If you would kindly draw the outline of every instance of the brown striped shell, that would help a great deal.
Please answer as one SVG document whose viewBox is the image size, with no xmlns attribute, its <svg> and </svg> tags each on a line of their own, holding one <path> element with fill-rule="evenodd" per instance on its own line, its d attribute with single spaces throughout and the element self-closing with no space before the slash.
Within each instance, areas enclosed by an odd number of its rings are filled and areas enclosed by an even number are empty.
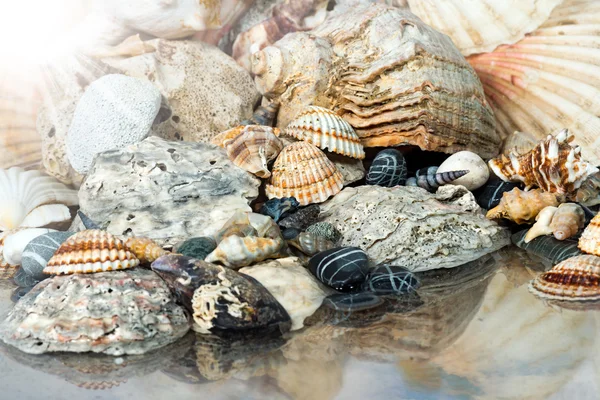
<svg viewBox="0 0 600 400">
<path fill-rule="evenodd" d="M 229 158 L 239 167 L 261 178 L 267 178 L 271 176 L 268 166 L 269 161 L 274 160 L 283 148 L 283 143 L 274 133 L 274 128 L 258 125 L 247 125 L 241 129 L 239 135 L 232 139 L 227 139 L 223 142 Z"/>
<path fill-rule="evenodd" d="M 163 255 L 169 253 L 169 252 L 165 250 L 153 240 L 148 238 L 138 237 L 131 237 L 126 240 L 125 244 L 128 249 L 139 259 L 141 263 L 151 263 Z"/>
<path fill-rule="evenodd" d="M 548 206 L 556 206 L 564 200 L 562 195 L 555 193 L 545 192 L 539 189 L 527 191 L 521 191 L 518 187 L 512 190 L 504 193 L 500 202 L 496 207 L 488 211 L 486 215 L 487 219 L 496 219 L 503 218 L 508 219 L 520 224 L 533 222 L 540 211 Z"/>
<path fill-rule="evenodd" d="M 292 120 L 285 130 L 286 134 L 300 140 L 306 141 L 315 145 L 321 149 L 358 159 L 363 159 L 365 155 L 363 147 L 358 136 L 350 124 L 332 111 L 322 107 L 313 106 L 309 106 Z"/>
<path fill-rule="evenodd" d="M 271 178 L 266 187 L 266 194 L 268 198 L 295 197 L 301 205 L 324 202 L 328 198 L 340 192 L 343 186 L 343 177 L 335 165 L 326 156 L 323 152 L 311 143 L 300 141 L 285 147 L 279 155 L 274 165 Z"/>
<path fill-rule="evenodd" d="M 565 260 L 555 266 L 549 271 L 540 275 L 530 283 L 529 288 L 530 292 L 539 297 L 544 299 L 562 301 L 587 301 L 600 300 L 600 257 L 592 255 L 580 255 Z"/>
<path fill-rule="evenodd" d="M 122 241 L 106 231 L 98 230 L 86 230 L 77 233 L 65 241 L 58 249 L 54 255 L 48 262 L 43 272 L 47 274 L 57 275 L 83 273 L 92 273 L 128 269 L 137 266 L 140 262 L 136 256 L 130 251 Z"/>
<path fill-rule="evenodd" d="M 211 144 L 216 145 L 220 147 L 225 148 L 226 144 L 233 140 L 238 136 L 246 129 L 248 125 L 240 125 L 225 131 L 219 134 L 212 139 L 211 140 Z M 276 136 L 279 137 L 281 131 L 277 128 L 271 128 L 271 132 Z M 269 128 L 271 127 L 263 126 L 263 128 Z"/>
<path fill-rule="evenodd" d="M 550 224 L 550 227 L 554 236 L 558 240 L 564 240 L 573 236 L 584 226 L 585 220 L 585 213 L 581 206 L 575 203 L 564 203 L 559 206 L 554 215 Z"/>
<path fill-rule="evenodd" d="M 578 245 L 579 249 L 586 253 L 595 255 L 600 256 L 600 214 L 597 214 L 591 221 L 586 228 L 580 237 Z"/>
</svg>

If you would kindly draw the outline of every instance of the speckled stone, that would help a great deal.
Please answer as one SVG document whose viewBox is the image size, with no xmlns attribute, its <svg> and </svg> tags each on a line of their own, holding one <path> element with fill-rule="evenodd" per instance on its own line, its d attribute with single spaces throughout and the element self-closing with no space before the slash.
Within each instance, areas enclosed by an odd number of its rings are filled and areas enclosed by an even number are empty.
<svg viewBox="0 0 600 400">
<path fill-rule="evenodd" d="M 368 271 L 368 258 L 366 253 L 357 247 L 340 247 L 321 252 L 312 257 L 309 262 L 309 269 L 320 281 L 336 290 L 344 292 L 352 291 L 360 287 L 366 279 Z"/>
<path fill-rule="evenodd" d="M 35 280 L 40 281 L 50 276 L 43 273 L 43 271 L 47 263 L 64 241 L 74 234 L 74 232 L 51 232 L 37 237 L 27 244 L 23 252 L 22 259 L 22 270 Z"/>
<path fill-rule="evenodd" d="M 187 240 L 183 242 L 175 248 L 175 252 L 195 259 L 204 260 L 208 254 L 215 250 L 216 246 L 215 242 L 212 238 L 206 237 L 195 237 Z"/>
<path fill-rule="evenodd" d="M 279 225 L 283 228 L 294 228 L 298 229 L 302 231 L 317 221 L 320 212 L 320 208 L 318 204 L 313 204 L 300 209 L 295 213 L 279 221 Z"/>
<path fill-rule="evenodd" d="M 407 168 L 406 161 L 401 152 L 395 149 L 385 149 L 377 154 L 370 167 L 366 177 L 366 183 L 369 185 L 375 185 L 387 187 L 391 187 L 404 184 L 407 178 Z"/>
<path fill-rule="evenodd" d="M 335 244 L 338 243 L 342 236 L 342 235 L 331 223 L 325 222 L 318 222 L 306 228 L 306 231 L 325 238 Z"/>
<path fill-rule="evenodd" d="M 19 268 L 13 277 L 14 283 L 23 288 L 32 287 L 44 279 L 37 279 L 26 273 L 23 268 Z M 47 274 L 45 277 L 49 277 Z"/>
<path fill-rule="evenodd" d="M 420 285 L 418 278 L 412 273 L 406 269 L 401 267 L 387 264 L 383 264 L 378 266 L 371 270 L 363 286 L 363 290 L 372 292 L 378 295 L 386 295 L 407 293 L 414 292 Z"/>
</svg>

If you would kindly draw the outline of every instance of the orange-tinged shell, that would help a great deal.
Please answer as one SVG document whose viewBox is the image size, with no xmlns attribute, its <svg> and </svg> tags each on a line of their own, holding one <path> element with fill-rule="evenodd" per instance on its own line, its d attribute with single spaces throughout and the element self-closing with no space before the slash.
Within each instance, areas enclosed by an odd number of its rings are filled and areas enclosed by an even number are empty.
<svg viewBox="0 0 600 400">
<path fill-rule="evenodd" d="M 12 277 L 16 272 L 18 268 L 18 265 L 11 265 L 5 260 L 3 256 L 4 240 L 10 233 L 14 233 L 16 231 L 8 231 L 0 232 L 0 279 L 8 279 Z"/>
<path fill-rule="evenodd" d="M 153 240 L 148 238 L 138 237 L 131 237 L 126 240 L 125 244 L 128 249 L 139 259 L 141 263 L 151 263 L 163 255 L 169 253 L 169 252 L 165 250 Z"/>
<path fill-rule="evenodd" d="M 100 230 L 86 230 L 77 233 L 66 240 L 58 249 L 54 255 L 48 262 L 43 272 L 47 274 L 59 275 L 81 273 L 92 273 L 128 269 L 137 266 L 141 262 L 126 246 L 124 242 L 107 232 Z"/>
<path fill-rule="evenodd" d="M 580 237 L 578 245 L 579 249 L 586 253 L 595 255 L 600 256 L 600 214 L 597 214 L 591 221 L 586 228 Z"/>
<path fill-rule="evenodd" d="M 584 226 L 585 216 L 584 210 L 578 204 L 572 203 L 564 203 L 559 206 L 554 215 L 550 224 L 550 228 L 554 236 L 558 240 L 564 240 L 573 236 Z"/>
<path fill-rule="evenodd" d="M 272 127 L 257 125 L 248 125 L 243 127 L 235 138 L 231 139 L 225 139 L 223 142 L 229 158 L 239 167 L 261 178 L 267 178 L 271 176 L 268 166 L 269 161 L 274 160 L 284 147 L 283 143 L 277 136 Z"/>
<path fill-rule="evenodd" d="M 519 224 L 533 222 L 541 210 L 548 206 L 556 206 L 564 200 L 563 196 L 557 193 L 545 192 L 539 189 L 527 191 L 521 191 L 518 187 L 512 190 L 504 193 L 500 202 L 496 207 L 488 211 L 486 215 L 487 219 L 495 219 L 502 218 L 509 219 Z"/>
<path fill-rule="evenodd" d="M 340 192 L 343 186 L 343 178 L 339 170 L 326 156 L 323 152 L 311 143 L 300 141 L 285 147 L 279 155 L 274 165 L 271 178 L 266 187 L 266 194 L 268 198 L 295 197 L 301 205 L 324 202 L 328 198 Z"/>
<path fill-rule="evenodd" d="M 310 106 L 308 108 L 297 115 L 295 119 L 290 122 L 285 131 L 286 134 L 299 140 L 308 141 L 323 150 L 327 150 L 353 158 L 359 159 L 363 159 L 365 155 L 363 147 L 358 136 L 350 124 L 332 111 L 322 107 Z"/>
<path fill-rule="evenodd" d="M 248 125 L 241 125 L 236 127 L 232 128 L 221 133 L 214 137 L 211 141 L 211 143 L 220 147 L 225 148 L 226 144 L 233 140 L 238 136 L 246 129 Z M 281 131 L 277 128 L 271 128 L 273 130 L 271 131 L 275 136 L 279 137 Z M 270 127 L 263 126 L 263 128 L 270 128 Z"/>
<path fill-rule="evenodd" d="M 550 300 L 565 301 L 589 301 L 600 300 L 600 257 L 593 255 L 580 255 L 565 260 L 555 266 L 549 271 L 540 275 L 530 283 L 529 288 L 530 292 L 539 297 Z"/>
</svg>

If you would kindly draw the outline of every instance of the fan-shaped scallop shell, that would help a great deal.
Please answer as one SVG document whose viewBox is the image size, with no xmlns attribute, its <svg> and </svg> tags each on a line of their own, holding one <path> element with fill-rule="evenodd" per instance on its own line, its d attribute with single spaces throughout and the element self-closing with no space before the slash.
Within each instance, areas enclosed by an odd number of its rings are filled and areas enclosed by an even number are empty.
<svg viewBox="0 0 600 400">
<path fill-rule="evenodd" d="M 300 140 L 308 141 L 323 150 L 326 150 L 356 159 L 363 159 L 365 155 L 363 147 L 358 136 L 350 124 L 332 111 L 322 107 L 310 106 L 308 108 L 297 115 L 295 119 L 290 122 L 285 131 L 286 134 Z"/>
<path fill-rule="evenodd" d="M 126 240 L 125 245 L 141 263 L 151 263 L 157 259 L 161 256 L 170 253 L 165 250 L 153 240 L 148 238 L 138 237 L 131 237 Z"/>
<path fill-rule="evenodd" d="M 586 253 L 595 255 L 600 256 L 600 213 L 594 217 L 585 229 L 580 238 L 578 245 L 579 249 Z"/>
<path fill-rule="evenodd" d="M 530 283 L 529 290 L 538 297 L 550 300 L 567 301 L 579 301 L 579 302 L 600 300 L 600 257 L 593 255 L 582 255 L 569 258 L 561 262 L 555 266 L 549 271 L 540 275 Z"/>
<path fill-rule="evenodd" d="M 575 134 L 576 141 L 582 148 L 583 157 L 596 165 L 600 165 L 600 61 L 598 27 L 600 23 L 600 4 L 595 0 L 566 0 L 554 10 L 545 23 L 538 29 L 513 45 L 502 46 L 490 53 L 470 57 L 469 61 L 479 75 L 488 100 L 496 115 L 498 132 L 503 138 L 516 130 L 534 134 L 539 139 L 543 139 L 546 134 L 566 127 Z M 512 8 L 517 2 L 510 2 Z"/>
<path fill-rule="evenodd" d="M 343 186 L 343 177 L 334 164 L 328 159 L 324 153 L 311 143 L 300 141 L 285 147 L 279 155 L 274 165 L 271 178 L 266 187 L 267 198 L 295 197 L 301 205 L 307 205 L 313 203 L 319 203 L 340 192 Z"/>
<path fill-rule="evenodd" d="M 101 230 L 86 230 L 77 233 L 65 241 L 58 249 L 54 255 L 48 262 L 43 273 L 56 275 L 82 273 L 92 273 L 127 269 L 137 266 L 140 262 L 136 256 L 130 251 L 122 241 L 109 233 Z"/>
<path fill-rule="evenodd" d="M 556 206 L 564 200 L 562 196 L 556 193 L 544 192 L 539 189 L 531 190 L 526 192 L 522 191 L 517 187 L 512 190 L 504 193 L 500 202 L 496 207 L 488 211 L 486 217 L 490 219 L 507 218 L 519 224 L 531 222 L 535 219 L 541 210 L 548 206 Z"/>
<path fill-rule="evenodd" d="M 232 139 L 224 141 L 224 145 L 228 155 L 235 165 L 261 178 L 266 178 L 270 177 L 271 173 L 268 169 L 268 162 L 276 158 L 283 148 L 283 143 L 273 132 L 273 128 L 265 126 L 255 125 L 248 125 L 243 127 L 239 135 Z"/>
</svg>

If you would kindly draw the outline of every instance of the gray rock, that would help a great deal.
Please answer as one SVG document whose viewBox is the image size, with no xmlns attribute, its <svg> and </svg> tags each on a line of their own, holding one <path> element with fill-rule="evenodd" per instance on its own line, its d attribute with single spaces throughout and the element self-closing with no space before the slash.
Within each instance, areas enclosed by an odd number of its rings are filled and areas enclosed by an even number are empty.
<svg viewBox="0 0 600 400">
<path fill-rule="evenodd" d="M 359 181 L 364 178 L 366 173 L 362 160 L 346 157 L 338 154 L 332 153 L 327 153 L 327 157 L 334 163 L 342 175 L 344 182 L 344 187 L 352 183 Z"/>
<path fill-rule="evenodd" d="M 67 155 L 71 164 L 76 171 L 82 174 L 87 173 L 92 164 L 94 156 L 101 152 L 126 146 L 140 141 L 150 133 L 150 129 L 160 108 L 161 100 L 161 94 L 154 86 L 146 81 L 117 74 L 111 74 L 94 81 L 86 90 L 77 105 L 67 137 Z"/>
<path fill-rule="evenodd" d="M 153 239 L 162 245 L 175 243 L 195 236 L 213 236 L 237 210 L 250 211 L 249 202 L 257 197 L 260 181 L 252 175 L 234 165 L 229 159 L 223 149 L 210 144 L 166 141 L 155 136 L 131 146 L 99 154 L 79 192 L 81 211 L 109 232 L 119 236 L 130 234 Z M 77 218 L 71 230 L 81 230 L 80 222 Z"/>
<path fill-rule="evenodd" d="M 28 275 L 37 280 L 40 281 L 49 277 L 42 272 L 47 263 L 56 251 L 65 240 L 74 234 L 74 232 L 51 232 L 37 237 L 32 240 L 26 245 L 22 255 L 21 267 Z"/>
<path fill-rule="evenodd" d="M 412 271 L 423 271 L 440 268 L 449 268 L 464 264 L 510 244 L 509 232 L 492 221 L 486 219 L 472 194 L 462 186 L 447 185 L 440 188 L 436 194 L 431 194 L 421 188 L 400 186 L 391 188 L 375 186 L 362 186 L 354 188 L 346 188 L 332 199 L 321 205 L 321 219 L 334 225 L 343 234 L 340 246 L 357 246 L 366 251 L 373 264 L 390 263 L 403 266 Z"/>
</svg>

